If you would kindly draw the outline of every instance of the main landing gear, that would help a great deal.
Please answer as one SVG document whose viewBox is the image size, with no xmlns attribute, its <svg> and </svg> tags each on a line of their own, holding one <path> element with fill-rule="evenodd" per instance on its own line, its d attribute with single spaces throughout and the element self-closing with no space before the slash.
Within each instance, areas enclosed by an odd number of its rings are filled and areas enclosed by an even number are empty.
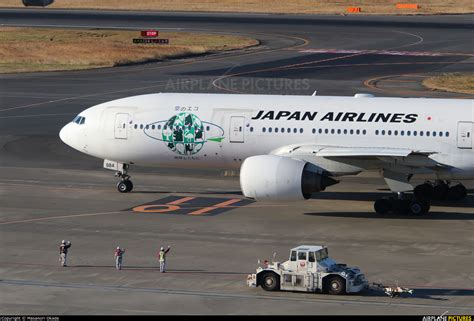
<svg viewBox="0 0 474 321">
<path fill-rule="evenodd" d="M 429 212 L 430 206 L 428 200 L 438 200 L 458 201 L 464 199 L 467 195 L 467 191 L 463 184 L 452 186 L 446 181 L 438 180 L 433 183 L 429 182 L 419 185 L 414 190 L 414 199 L 409 199 L 405 197 L 404 193 L 397 193 L 392 197 L 377 200 L 374 204 L 375 211 L 379 214 L 395 213 L 402 214 L 406 214 L 421 215 Z"/>
<path fill-rule="evenodd" d="M 438 180 L 433 183 L 431 182 L 426 182 L 423 184 L 417 186 L 414 190 L 415 197 L 422 199 L 443 200 L 454 201 L 458 201 L 464 199 L 467 195 L 467 191 L 465 187 L 461 184 L 450 186 L 450 182 L 441 180 Z"/>
<path fill-rule="evenodd" d="M 394 197 L 379 199 L 374 203 L 374 208 L 377 214 L 383 214 L 392 213 L 403 214 L 422 215 L 429 212 L 430 206 L 428 202 L 424 200 L 420 199 L 406 199 L 404 193 L 396 193 Z"/>
<path fill-rule="evenodd" d="M 131 180 L 130 181 L 130 176 L 127 174 L 128 172 L 129 165 L 125 164 L 124 163 L 122 172 L 119 171 L 115 173 L 115 177 L 119 177 L 120 181 L 118 182 L 117 187 L 118 191 L 122 193 L 130 192 L 133 188 L 133 184 Z"/>
</svg>

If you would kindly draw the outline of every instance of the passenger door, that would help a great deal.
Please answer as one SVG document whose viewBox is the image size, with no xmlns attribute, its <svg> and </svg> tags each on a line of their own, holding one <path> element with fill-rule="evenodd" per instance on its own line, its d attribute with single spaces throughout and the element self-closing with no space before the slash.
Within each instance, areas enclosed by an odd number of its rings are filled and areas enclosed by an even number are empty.
<svg viewBox="0 0 474 321">
<path fill-rule="evenodd" d="M 243 143 L 244 141 L 244 129 L 245 117 L 237 116 L 232 116 L 230 119 L 230 133 L 229 135 L 230 139 L 230 143 Z"/>
<path fill-rule="evenodd" d="M 127 139 L 128 135 L 127 130 L 128 132 L 128 124 L 130 117 L 131 116 L 127 113 L 117 113 L 115 116 L 115 120 L 114 133 L 115 139 Z"/>
<path fill-rule="evenodd" d="M 458 148 L 469 149 L 473 148 L 472 147 L 472 140 L 474 123 L 470 122 L 459 122 L 458 125 L 458 133 L 457 140 Z"/>
</svg>

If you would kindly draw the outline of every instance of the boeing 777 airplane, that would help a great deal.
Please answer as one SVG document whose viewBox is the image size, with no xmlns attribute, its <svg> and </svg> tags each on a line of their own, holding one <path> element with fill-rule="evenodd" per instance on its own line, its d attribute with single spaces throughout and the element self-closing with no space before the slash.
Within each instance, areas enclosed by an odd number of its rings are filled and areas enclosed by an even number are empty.
<svg viewBox="0 0 474 321">
<path fill-rule="evenodd" d="M 159 93 L 124 98 L 100 104 L 84 110 L 60 131 L 61 140 L 76 150 L 104 160 L 104 167 L 116 171 L 120 180 L 117 187 L 120 192 L 130 192 L 133 187 L 128 171 L 131 165 L 160 166 L 183 168 L 212 167 L 240 169 L 240 183 L 244 196 L 258 200 L 302 200 L 338 182 L 336 176 L 354 175 L 367 170 L 379 170 L 394 196 L 375 201 L 374 208 L 377 213 L 402 212 L 420 215 L 429 211 L 429 199 L 459 200 L 467 196 L 466 188 L 461 184 L 450 183 L 474 178 L 474 154 L 473 147 L 474 121 L 474 105 L 472 99 L 380 98 L 367 94 L 357 94 L 353 97 L 295 96 L 287 95 L 206 94 Z M 428 175 L 433 179 L 415 187 L 410 183 L 413 176 L 419 174 Z M 414 191 L 414 197 L 410 198 L 404 193 Z"/>
</svg>

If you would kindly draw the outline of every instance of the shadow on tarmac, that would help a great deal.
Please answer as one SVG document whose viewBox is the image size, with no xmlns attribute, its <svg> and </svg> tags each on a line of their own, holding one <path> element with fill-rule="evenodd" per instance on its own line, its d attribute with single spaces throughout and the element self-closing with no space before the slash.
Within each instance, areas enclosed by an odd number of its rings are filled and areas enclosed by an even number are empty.
<svg viewBox="0 0 474 321">
<path fill-rule="evenodd" d="M 141 190 L 135 191 L 135 190 L 130 193 L 135 194 L 167 194 L 182 193 L 186 194 L 207 195 L 243 195 L 241 191 L 209 191 L 203 192 L 181 191 L 144 191 L 146 190 L 140 191 Z"/>
<path fill-rule="evenodd" d="M 374 201 L 378 199 L 391 196 L 391 193 L 375 192 L 320 192 L 312 195 L 310 199 L 335 200 L 364 201 Z M 460 201 L 446 201 L 448 200 L 440 201 L 430 200 L 429 203 L 434 206 L 461 207 L 474 207 L 474 196 L 473 194 L 474 190 L 468 190 L 468 196 L 464 199 Z M 407 194 L 408 198 L 412 195 Z"/>
<path fill-rule="evenodd" d="M 250 273 L 238 272 L 229 272 L 211 271 L 195 269 L 166 269 L 166 273 L 183 274 L 201 274 L 224 275 L 247 275 Z M 122 270 L 134 270 L 151 271 L 155 271 L 160 272 L 159 266 L 128 266 L 124 265 L 126 266 L 122 266 Z M 67 268 L 100 268 L 115 269 L 115 266 L 111 265 L 68 265 Z"/>
<path fill-rule="evenodd" d="M 395 299 L 399 298 L 404 299 L 427 299 L 432 300 L 445 301 L 449 300 L 448 298 L 438 297 L 441 296 L 451 296 L 449 297 L 458 296 L 474 296 L 474 289 L 445 288 L 417 288 L 413 288 L 413 294 L 403 293 L 399 296 L 394 298 Z M 377 297 L 388 297 L 382 289 L 372 288 L 364 293 L 368 296 Z"/>
<path fill-rule="evenodd" d="M 417 216 L 408 214 L 378 214 L 374 212 L 320 212 L 318 213 L 304 213 L 304 215 L 313 216 L 337 217 L 346 218 L 356 218 L 397 219 L 429 220 L 474 220 L 474 213 L 460 213 L 438 212 L 430 212 L 424 215 Z"/>
</svg>

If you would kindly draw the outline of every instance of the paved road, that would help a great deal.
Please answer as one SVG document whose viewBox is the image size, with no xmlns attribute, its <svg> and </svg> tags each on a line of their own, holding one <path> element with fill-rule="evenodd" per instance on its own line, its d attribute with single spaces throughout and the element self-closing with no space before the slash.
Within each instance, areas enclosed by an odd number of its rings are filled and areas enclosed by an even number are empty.
<svg viewBox="0 0 474 321">
<path fill-rule="evenodd" d="M 219 169 L 175 172 L 169 169 L 134 168 L 135 192 L 125 195 L 116 193 L 112 173 L 101 169 L 101 162 L 72 150 L 58 140 L 58 130 L 84 108 L 106 101 L 132 95 L 156 92 L 224 92 L 310 94 L 315 90 L 321 95 L 352 95 L 358 92 L 371 92 L 379 96 L 467 97 L 463 95 L 425 91 L 419 83 L 425 76 L 439 72 L 473 70 L 472 15 L 424 17 L 220 15 L 200 14 L 29 10 L 0 10 L 0 22 L 5 25 L 72 26 L 200 31 L 248 35 L 262 41 L 259 47 L 243 51 L 148 64 L 84 71 L 0 75 L 0 234 L 2 258 L 0 262 L 1 313 L 54 314 L 108 313 L 115 314 L 167 313 L 252 314 L 410 314 L 473 313 L 473 249 L 474 182 L 466 182 L 471 191 L 467 200 L 457 204 L 433 203 L 431 215 L 417 218 L 401 216 L 374 216 L 371 202 L 387 192 L 383 183 L 374 173 L 347 179 L 308 202 L 285 204 L 263 203 L 243 205 L 237 178 L 222 177 Z M 246 275 L 255 269 L 257 258 L 269 258 L 275 250 L 283 261 L 290 247 L 303 243 L 327 244 L 335 259 L 361 267 L 372 282 L 398 283 L 416 288 L 410 298 L 392 299 L 376 292 L 340 297 L 294 293 L 269 293 L 245 287 Z M 145 213 L 129 210 L 151 202 L 162 206 L 171 199 L 185 199 L 180 213 Z M 57 242 L 64 238 L 73 241 L 69 268 L 59 268 L 57 260 Z M 155 253 L 158 246 L 172 244 L 168 274 L 158 274 Z M 201 208 L 228 200 L 237 205 L 218 212 L 209 211 L 204 215 L 186 215 L 188 208 Z M 125 269 L 119 272 L 113 268 L 113 250 L 118 244 L 126 248 Z"/>
</svg>

